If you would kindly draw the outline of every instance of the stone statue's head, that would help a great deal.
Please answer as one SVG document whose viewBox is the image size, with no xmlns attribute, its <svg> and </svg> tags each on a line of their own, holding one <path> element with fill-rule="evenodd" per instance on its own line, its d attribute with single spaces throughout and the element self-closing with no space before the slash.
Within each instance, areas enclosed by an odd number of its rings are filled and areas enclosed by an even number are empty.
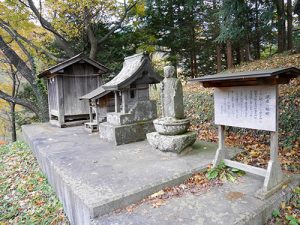
<svg viewBox="0 0 300 225">
<path fill-rule="evenodd" d="M 165 66 L 164 69 L 164 77 L 167 78 L 176 78 L 175 69 L 175 67 L 173 66 Z"/>
</svg>

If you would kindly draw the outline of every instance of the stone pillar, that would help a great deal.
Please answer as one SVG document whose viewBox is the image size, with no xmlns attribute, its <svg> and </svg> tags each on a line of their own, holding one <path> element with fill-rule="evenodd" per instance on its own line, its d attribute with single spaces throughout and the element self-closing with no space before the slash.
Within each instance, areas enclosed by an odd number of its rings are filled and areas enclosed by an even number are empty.
<svg viewBox="0 0 300 225">
<path fill-rule="evenodd" d="M 115 96 L 115 110 L 116 114 L 118 112 L 120 112 L 120 106 L 118 92 L 116 91 L 114 92 Z"/>
<path fill-rule="evenodd" d="M 123 89 L 122 94 L 122 113 L 124 113 L 124 114 L 128 112 L 128 108 L 127 95 L 127 91 L 124 91 Z"/>
<path fill-rule="evenodd" d="M 183 95 L 182 85 L 180 81 L 177 77 L 175 73 L 175 68 L 172 66 L 168 66 L 164 67 L 164 80 L 162 81 L 161 88 L 161 96 L 162 112 L 162 116 L 165 117 L 170 117 L 178 119 L 183 119 L 184 117 Z"/>
</svg>

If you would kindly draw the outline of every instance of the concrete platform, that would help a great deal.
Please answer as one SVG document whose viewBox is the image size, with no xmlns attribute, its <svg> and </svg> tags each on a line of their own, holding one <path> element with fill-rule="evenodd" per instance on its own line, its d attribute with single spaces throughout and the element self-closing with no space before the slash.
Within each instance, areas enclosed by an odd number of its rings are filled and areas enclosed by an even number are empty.
<svg viewBox="0 0 300 225">
<path fill-rule="evenodd" d="M 149 144 L 145 141 L 126 145 L 116 146 L 100 140 L 98 134 L 88 134 L 83 127 L 73 127 L 61 129 L 47 124 L 24 125 L 23 130 L 24 138 L 31 147 L 40 165 L 64 206 L 65 211 L 69 218 L 72 224 L 90 224 L 91 218 L 95 218 L 138 201 L 147 196 L 158 191 L 164 187 L 178 184 L 182 182 L 194 172 L 200 171 L 210 163 L 215 155 L 216 145 L 210 143 L 196 142 L 191 151 L 185 154 L 179 155 L 157 151 L 153 150 Z M 235 154 L 233 150 L 231 154 Z"/>
<path fill-rule="evenodd" d="M 131 213 L 124 211 L 120 213 L 113 213 L 106 215 L 94 220 L 92 224 L 97 225 L 110 225 L 114 224 L 121 225 L 126 225 L 130 224 L 139 225 L 151 225 L 155 224 L 164 225 L 176 224 L 193 225 L 245 225 L 263 225 L 272 214 L 273 210 L 277 209 L 282 201 L 287 201 L 290 197 L 291 190 L 299 185 L 299 177 L 289 184 L 289 186 L 267 199 L 263 201 L 255 197 L 255 193 L 263 184 L 263 178 L 247 175 L 240 178 L 237 183 L 226 183 L 220 187 L 215 187 L 208 191 L 197 195 L 186 193 L 179 198 L 174 198 L 166 200 L 165 204 L 158 208 L 154 208 L 148 203 L 143 203 L 135 209 Z"/>
</svg>

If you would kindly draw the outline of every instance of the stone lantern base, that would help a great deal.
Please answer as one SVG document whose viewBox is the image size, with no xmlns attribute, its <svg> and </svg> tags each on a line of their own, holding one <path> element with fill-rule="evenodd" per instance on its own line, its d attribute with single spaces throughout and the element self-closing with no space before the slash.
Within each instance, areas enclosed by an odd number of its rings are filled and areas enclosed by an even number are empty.
<svg viewBox="0 0 300 225">
<path fill-rule="evenodd" d="M 162 135 L 157 132 L 147 133 L 147 139 L 150 145 L 154 148 L 164 152 L 170 152 L 179 153 L 183 151 L 186 148 L 191 145 L 195 142 L 197 137 L 197 133 L 195 132 L 188 132 L 183 134 L 177 135 Z"/>
</svg>

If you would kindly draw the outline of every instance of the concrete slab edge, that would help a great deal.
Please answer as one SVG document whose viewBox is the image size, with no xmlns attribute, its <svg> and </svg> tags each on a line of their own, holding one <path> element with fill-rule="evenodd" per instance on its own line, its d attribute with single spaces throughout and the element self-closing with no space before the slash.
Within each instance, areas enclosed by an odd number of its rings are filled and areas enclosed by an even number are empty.
<svg viewBox="0 0 300 225">
<path fill-rule="evenodd" d="M 194 169 L 187 172 L 183 173 L 180 174 L 167 180 L 161 181 L 159 181 L 151 185 L 148 185 L 141 188 L 139 188 L 133 191 L 116 197 L 108 202 L 106 201 L 90 207 L 92 210 L 91 216 L 95 218 L 106 214 L 118 209 L 126 207 L 132 204 L 142 200 L 144 198 L 149 196 L 154 193 L 159 191 L 167 187 L 175 186 L 178 185 L 182 183 L 193 174 L 199 172 L 204 171 L 208 165 L 209 164 L 207 164 Z"/>
<path fill-rule="evenodd" d="M 278 191 L 268 198 L 264 200 L 264 204 L 260 207 L 256 208 L 255 210 L 251 212 L 246 215 L 241 215 L 241 217 L 237 219 L 234 225 L 258 225 L 265 224 L 270 217 L 271 219 L 272 213 L 275 209 L 276 209 L 280 207 L 281 202 L 286 202 L 291 198 L 292 194 L 292 190 L 300 185 L 300 177 L 296 175 L 290 177 L 291 182 L 287 185 L 287 187 Z"/>
<path fill-rule="evenodd" d="M 64 210 L 67 215 L 69 219 L 71 224 L 79 224 L 81 225 L 90 224 L 90 220 L 91 218 L 90 213 L 90 209 L 84 204 L 83 200 L 78 197 L 74 192 L 70 186 L 62 177 L 58 170 L 48 158 L 44 155 L 43 155 L 37 150 L 35 141 L 30 141 L 30 139 L 24 131 L 23 136 L 26 142 L 30 147 L 37 160 L 38 163 L 41 169 L 46 176 L 48 181 L 51 185 L 63 205 Z"/>
</svg>

